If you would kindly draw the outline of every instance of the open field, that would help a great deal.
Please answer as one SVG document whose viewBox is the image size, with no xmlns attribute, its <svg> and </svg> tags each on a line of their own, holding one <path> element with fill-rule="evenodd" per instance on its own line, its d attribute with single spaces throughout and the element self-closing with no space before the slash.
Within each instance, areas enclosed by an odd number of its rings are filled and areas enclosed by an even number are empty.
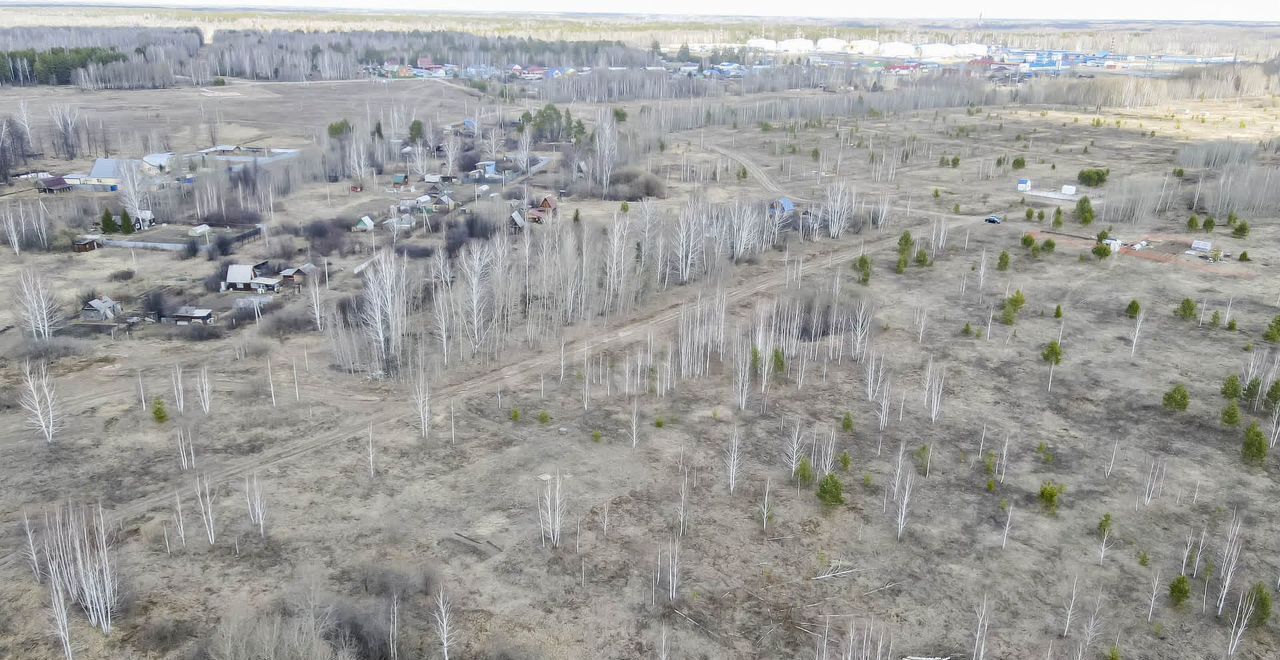
<svg viewBox="0 0 1280 660">
<path fill-rule="evenodd" d="M 1275 444 L 1280 437 L 1280 276 L 1280 207 L 1273 193 L 1280 111 L 1274 97 L 1171 102 L 1123 109 L 1014 104 L 820 115 L 804 109 L 860 92 L 795 91 L 706 99 L 560 104 L 582 123 L 582 135 L 532 116 L 547 104 L 509 101 L 441 80 L 262 83 L 234 80 L 224 88 L 84 92 L 42 87 L 0 94 L 0 117 L 75 104 L 83 119 L 115 128 L 113 155 L 196 151 L 215 143 L 301 149 L 328 169 L 356 149 L 397 154 L 378 169 L 363 162 L 335 175 L 195 171 L 205 188 L 174 195 L 168 225 L 133 236 L 182 242 L 188 226 L 226 206 L 254 212 L 266 235 L 208 257 L 106 247 L 80 254 L 65 249 L 121 194 L 20 192 L 0 200 L 11 213 L 72 208 L 52 247 L 5 251 L 0 276 L 14 292 L 0 308 L 0 476 L 0 658 L 260 658 L 982 658 L 1272 658 L 1280 647 L 1280 623 L 1256 613 L 1280 577 Z M 447 184 L 459 207 L 433 210 L 407 233 L 349 231 L 362 214 L 386 221 L 429 186 L 411 162 L 421 139 L 501 163 L 502 181 Z M 69 653 L 56 633 L 55 522 L 86 506 L 84 563 L 105 559 L 116 585 L 109 634 L 78 600 L 67 607 Z M 81 298 L 110 295 L 132 316 L 181 305 L 215 310 L 212 328 L 146 321 L 97 333 L 72 324 L 41 340 L 22 304 L 30 277 L 47 285 L 62 317 L 77 318 Z M 234 310 L 247 293 L 219 292 L 229 265 L 266 264 L 269 273 L 311 262 L 319 271 L 282 289 L 260 313 Z M 60 420 L 48 443 L 24 406 L 25 366 L 47 364 Z M 554 216 L 512 231 L 506 216 L 557 194 Z M 50 150 L 26 165 L 30 170 L 87 171 L 94 158 L 57 159 Z M 468 168 L 431 148 L 429 169 L 464 176 Z M 1018 192 L 1018 178 L 1045 192 L 1079 187 L 1054 199 Z M 520 165 L 523 131 L 570 134 L 535 139 Z M 1087 187 L 1078 172 L 1105 169 L 1105 184 Z M 1242 450 L 1253 422 L 1263 455 Z M 666 130 L 687 109 L 699 127 Z M 409 139 L 413 117 L 430 124 L 425 138 Z M 1175 386 L 1185 386 L 1188 404 L 1168 403 Z M 463 119 L 477 119 L 480 134 L 463 136 Z M 737 123 L 771 106 L 780 116 Z"/>
</svg>

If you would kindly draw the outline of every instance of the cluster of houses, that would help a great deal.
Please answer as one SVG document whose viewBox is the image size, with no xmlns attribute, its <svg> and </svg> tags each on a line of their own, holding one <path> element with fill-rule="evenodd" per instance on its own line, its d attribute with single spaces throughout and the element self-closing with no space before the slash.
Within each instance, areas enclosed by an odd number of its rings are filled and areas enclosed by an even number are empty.
<svg viewBox="0 0 1280 660">
<path fill-rule="evenodd" d="M 226 275 L 220 286 L 220 292 L 243 292 L 259 294 L 272 294 L 281 292 L 282 286 L 289 285 L 299 289 L 305 283 L 307 278 L 315 276 L 318 268 L 309 262 L 297 267 L 291 267 L 275 272 L 269 267 L 268 262 L 264 261 L 256 264 L 233 264 L 228 267 Z"/>
<path fill-rule="evenodd" d="M 170 180 L 183 184 L 194 184 L 194 177 L 188 172 L 197 167 L 223 166 L 232 171 L 255 163 L 260 165 L 294 158 L 301 154 L 299 150 L 233 145 L 217 145 L 191 154 L 179 155 L 169 152 L 148 154 L 138 158 L 97 158 L 87 173 L 82 172 L 57 175 L 45 172 L 35 177 L 34 186 L 39 193 L 55 194 L 73 191 L 96 192 L 118 192 L 132 172 L 137 173 L 137 183 L 153 191 Z"/>
</svg>

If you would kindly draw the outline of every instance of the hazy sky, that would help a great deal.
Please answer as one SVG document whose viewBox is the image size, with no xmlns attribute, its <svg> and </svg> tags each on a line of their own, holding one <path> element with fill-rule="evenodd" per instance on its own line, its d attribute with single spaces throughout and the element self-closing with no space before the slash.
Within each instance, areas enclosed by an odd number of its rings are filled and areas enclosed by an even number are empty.
<svg viewBox="0 0 1280 660">
<path fill-rule="evenodd" d="M 641 2 L 623 2 L 619 0 L 484 0 L 465 2 L 434 0 L 93 0 L 91 4 L 124 4 L 128 5 L 305 8 L 326 8 L 525 12 L 640 12 L 662 14 L 726 14 L 741 15 L 887 18 L 976 18 L 980 13 L 987 18 L 1121 20 L 1126 19 L 1280 21 L 1280 0 L 1115 0 L 1100 2 L 1049 0 L 898 0 L 894 2 L 854 2 L 850 0 L 810 0 L 806 2 L 786 2 L 775 0 L 647 0 Z M 60 0 L 69 4 L 78 4 L 73 0 Z"/>
</svg>

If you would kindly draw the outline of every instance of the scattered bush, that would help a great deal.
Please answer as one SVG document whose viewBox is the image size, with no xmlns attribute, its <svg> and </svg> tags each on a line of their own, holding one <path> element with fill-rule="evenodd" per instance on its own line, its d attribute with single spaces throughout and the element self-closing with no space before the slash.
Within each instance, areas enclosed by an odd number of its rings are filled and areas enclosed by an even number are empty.
<svg viewBox="0 0 1280 660">
<path fill-rule="evenodd" d="M 1107 533 L 1112 527 L 1112 515 L 1106 512 L 1097 525 L 1097 531 L 1100 537 L 1101 536 Z"/>
<path fill-rule="evenodd" d="M 1017 170 L 1024 169 L 1026 165 L 1025 157 L 1019 156 L 1013 159 L 1011 165 L 1012 169 Z"/>
<path fill-rule="evenodd" d="M 1007 271 L 1010 266 L 1010 256 L 1007 251 L 1002 251 L 998 258 L 997 267 L 997 271 Z"/>
<path fill-rule="evenodd" d="M 1099 187 L 1105 183 L 1109 175 L 1109 169 L 1093 168 L 1088 168 L 1078 171 L 1077 180 L 1080 184 L 1092 187 Z"/>
<path fill-rule="evenodd" d="M 1095 244 L 1091 251 L 1094 256 L 1101 260 L 1109 258 L 1112 254 L 1112 250 L 1109 244 L 1099 242 Z"/>
<path fill-rule="evenodd" d="M 1174 386 L 1171 390 L 1165 393 L 1162 402 L 1163 407 L 1171 411 L 1181 412 L 1188 409 L 1190 397 L 1187 389 L 1182 383 Z"/>
<path fill-rule="evenodd" d="M 830 473 L 825 476 L 819 484 L 817 492 L 818 499 L 824 504 L 831 506 L 842 505 L 844 502 L 841 483 L 834 473 Z"/>
<path fill-rule="evenodd" d="M 1216 226 L 1215 220 L 1211 217 L 1209 217 L 1204 220 L 1203 224 L 1203 228 L 1206 233 L 1212 233 Z"/>
<path fill-rule="evenodd" d="M 1141 305 L 1136 299 L 1132 299 L 1125 309 L 1125 315 L 1132 319 L 1136 319 L 1141 311 Z"/>
<path fill-rule="evenodd" d="M 1251 261 L 1247 251 L 1242 251 L 1238 258 L 1239 262 L 1247 262 Z"/>
<path fill-rule="evenodd" d="M 800 485 L 805 486 L 811 484 L 814 480 L 814 475 L 812 466 L 808 458 L 804 456 L 797 467 L 795 474 L 797 480 Z"/>
<path fill-rule="evenodd" d="M 865 255 L 861 255 L 856 262 L 856 267 L 859 273 L 859 284 L 868 285 L 871 278 L 872 270 L 872 265 L 869 257 Z"/>
<path fill-rule="evenodd" d="M 1043 508 L 1050 513 L 1056 513 L 1059 505 L 1062 494 L 1066 491 L 1066 486 L 1049 480 L 1042 483 L 1038 495 L 1040 501 Z"/>
<path fill-rule="evenodd" d="M 1198 304 L 1192 299 L 1188 298 L 1184 298 L 1180 303 L 1175 313 L 1180 318 L 1184 320 L 1194 320 L 1198 313 Z"/>
<path fill-rule="evenodd" d="M 1245 432 L 1242 450 L 1242 457 L 1247 462 L 1256 464 L 1260 464 L 1265 460 L 1268 449 L 1268 442 L 1266 436 L 1260 428 L 1258 422 L 1252 422 Z"/>
<path fill-rule="evenodd" d="M 1268 623 L 1271 616 L 1272 608 L 1272 599 L 1270 590 L 1263 582 L 1258 582 L 1249 590 L 1249 595 L 1253 597 L 1254 603 L 1254 610 L 1249 622 L 1249 627 L 1256 630 L 1260 630 Z"/>
<path fill-rule="evenodd" d="M 1191 587 L 1189 578 L 1185 575 L 1180 575 L 1172 581 L 1169 586 L 1169 596 L 1170 600 L 1175 607 L 1183 604 L 1190 596 Z"/>
<path fill-rule="evenodd" d="M 848 451 L 843 451 L 839 457 L 839 461 L 842 471 L 849 472 L 851 468 L 852 460 L 851 456 Z"/>
<path fill-rule="evenodd" d="M 1263 337 L 1266 341 L 1274 343 L 1280 342 L 1280 316 L 1277 316 L 1272 319 L 1264 333 Z"/>
<path fill-rule="evenodd" d="M 1235 374 L 1230 374 L 1224 381 L 1221 387 L 1220 391 L 1223 397 L 1228 400 L 1235 400 L 1241 398 L 1242 388 L 1239 377 Z"/>
<path fill-rule="evenodd" d="M 1241 412 L 1239 406 L 1236 401 L 1232 400 L 1224 408 L 1220 416 L 1220 421 L 1224 426 L 1233 427 L 1238 426 L 1241 420 Z"/>
<path fill-rule="evenodd" d="M 1086 196 L 1077 201 L 1074 212 L 1076 218 L 1081 224 L 1087 226 L 1093 222 L 1095 215 L 1090 199 Z"/>
<path fill-rule="evenodd" d="M 1200 231 L 1200 222 L 1198 216 L 1193 213 L 1189 218 L 1187 222 L 1186 227 L 1188 231 Z"/>
<path fill-rule="evenodd" d="M 1249 235 L 1250 229 L 1248 223 L 1244 221 L 1240 221 L 1233 227 L 1232 236 L 1239 239 L 1244 239 Z"/>
<path fill-rule="evenodd" d="M 846 412 L 842 418 L 841 424 L 842 430 L 846 433 L 853 433 L 854 429 L 854 420 L 851 412 Z"/>
<path fill-rule="evenodd" d="M 540 424 L 545 425 L 549 423 L 552 419 L 549 413 L 545 410 L 539 412 L 537 416 L 537 420 Z"/>
<path fill-rule="evenodd" d="M 1056 306 L 1054 314 L 1054 318 L 1059 319 L 1063 318 L 1064 312 L 1062 307 L 1060 304 Z"/>
<path fill-rule="evenodd" d="M 1029 233 L 1022 235 L 1021 241 L 1022 247 L 1029 248 L 1035 245 L 1035 239 L 1033 235 Z M 1029 215 L 1030 213 L 1030 209 L 1028 209 Z M 1030 219 L 1030 214 L 1027 218 Z"/>
<path fill-rule="evenodd" d="M 654 426 L 657 428 L 664 428 L 666 421 L 661 417 L 657 417 L 654 422 Z"/>
<path fill-rule="evenodd" d="M 521 417 L 521 411 L 517 408 L 513 408 L 510 414 L 511 421 L 518 423 Z"/>
<path fill-rule="evenodd" d="M 133 279 L 135 275 L 134 271 L 130 269 L 125 269 L 114 271 L 108 276 L 109 281 L 116 282 L 125 282 Z"/>
<path fill-rule="evenodd" d="M 158 424 L 164 424 L 169 418 L 163 400 L 159 399 L 155 399 L 152 408 L 152 419 Z"/>
</svg>

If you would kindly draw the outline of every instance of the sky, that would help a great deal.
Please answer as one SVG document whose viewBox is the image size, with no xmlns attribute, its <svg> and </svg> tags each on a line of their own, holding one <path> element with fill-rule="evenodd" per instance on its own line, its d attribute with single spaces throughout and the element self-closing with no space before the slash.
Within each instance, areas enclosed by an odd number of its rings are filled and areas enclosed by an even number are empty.
<svg viewBox="0 0 1280 660">
<path fill-rule="evenodd" d="M 810 0 L 800 3 L 782 2 L 778 0 L 649 0 L 637 3 L 627 3 L 620 0 L 482 0 L 478 2 L 461 2 L 444 0 L 92 0 L 83 4 L 111 4 L 165 6 L 252 7 L 299 9 L 372 9 L 438 11 L 547 12 L 644 12 L 650 14 L 784 16 L 835 18 L 954 18 L 975 19 L 980 15 L 989 19 L 1154 20 L 1189 20 L 1280 21 L 1280 0 L 1229 0 L 1218 2 L 1199 0 L 1113 0 L 1109 2 L 1068 2 L 1060 0 L 897 0 L 893 2 L 855 2 L 851 0 Z M 81 4 L 75 0 L 51 0 L 60 4 Z"/>
</svg>

